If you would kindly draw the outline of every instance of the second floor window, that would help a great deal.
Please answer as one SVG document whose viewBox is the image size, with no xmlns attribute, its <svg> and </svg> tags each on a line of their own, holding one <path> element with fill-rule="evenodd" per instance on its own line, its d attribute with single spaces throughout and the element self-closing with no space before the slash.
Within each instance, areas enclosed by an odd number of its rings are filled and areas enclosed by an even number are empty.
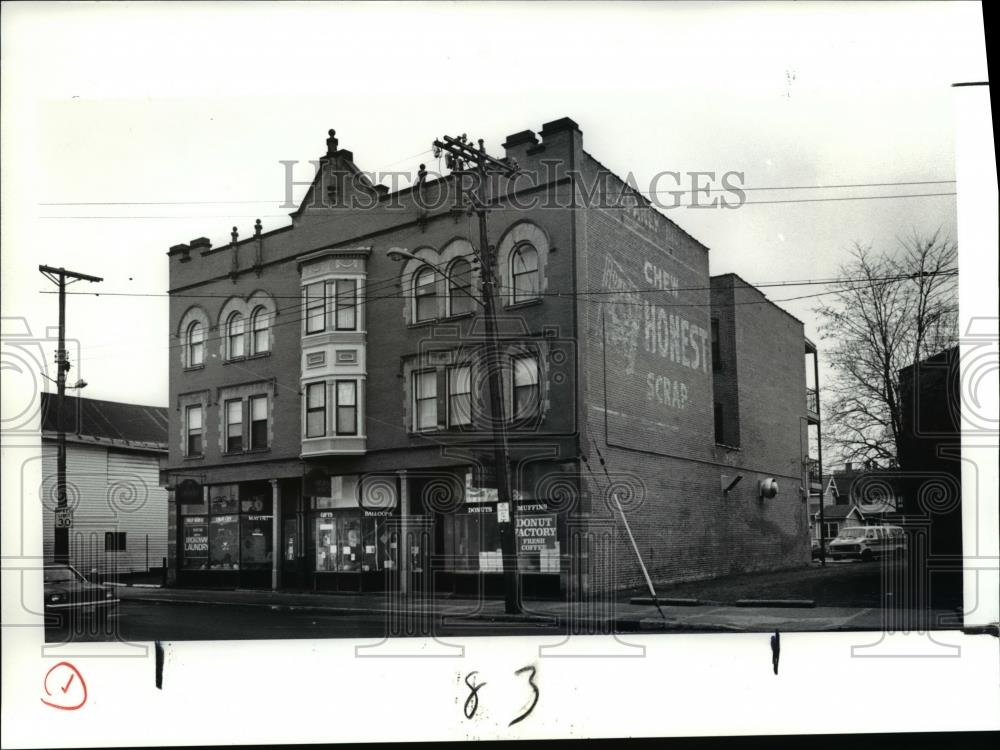
<svg viewBox="0 0 1000 750">
<path fill-rule="evenodd" d="M 355 279 L 339 279 L 331 283 L 335 305 L 335 330 L 357 330 L 357 284 Z"/>
<path fill-rule="evenodd" d="M 338 435 L 356 435 L 358 431 L 357 390 L 357 381 L 336 381 L 336 431 Z"/>
<path fill-rule="evenodd" d="M 202 456 L 202 407 L 198 405 L 186 407 L 185 419 L 186 423 L 186 456 Z"/>
<path fill-rule="evenodd" d="M 448 426 L 462 426 L 471 424 L 472 420 L 471 413 L 471 366 L 455 366 L 448 370 Z"/>
<path fill-rule="evenodd" d="M 325 330 L 325 305 L 324 284 L 321 282 L 308 285 L 305 288 L 306 301 L 305 305 L 306 327 L 306 333 L 309 334 L 321 332 Z"/>
<path fill-rule="evenodd" d="M 262 450 L 268 448 L 268 399 L 266 395 L 250 396 L 249 403 L 250 425 L 250 450 Z"/>
<path fill-rule="evenodd" d="M 326 382 L 308 384 L 306 388 L 306 438 L 326 436 Z"/>
<path fill-rule="evenodd" d="M 264 307 L 258 306 L 253 312 L 251 318 L 252 344 L 253 354 L 260 354 L 270 350 L 270 323 L 268 311 Z"/>
<path fill-rule="evenodd" d="M 538 252 L 531 244 L 522 244 L 515 249 L 511 255 L 512 303 L 538 298 L 539 290 Z"/>
<path fill-rule="evenodd" d="M 243 316 L 238 313 L 234 313 L 228 318 L 227 325 L 228 353 L 227 358 L 232 359 L 240 358 L 245 356 L 245 322 Z"/>
<path fill-rule="evenodd" d="M 186 343 L 188 356 L 187 367 L 196 367 L 204 364 L 204 328 L 201 322 L 195 321 L 188 326 Z"/>
<path fill-rule="evenodd" d="M 466 260 L 461 258 L 454 261 L 449 269 L 449 314 L 453 316 L 473 312 L 476 302 L 472 295 L 472 283 L 471 264 Z"/>
<path fill-rule="evenodd" d="M 239 399 L 234 400 L 229 400 L 225 402 L 226 417 L 226 453 L 243 452 L 243 402 Z"/>
<path fill-rule="evenodd" d="M 419 431 L 437 429 L 437 373 L 433 370 L 414 373 L 414 430 Z"/>
<path fill-rule="evenodd" d="M 422 268 L 414 277 L 413 288 L 415 308 L 415 323 L 434 319 L 438 316 L 435 271 L 429 268 Z"/>
<path fill-rule="evenodd" d="M 538 361 L 534 356 L 526 356 L 513 359 L 513 419 L 522 419 L 530 417 L 537 412 L 539 405 L 539 394 Z"/>
</svg>

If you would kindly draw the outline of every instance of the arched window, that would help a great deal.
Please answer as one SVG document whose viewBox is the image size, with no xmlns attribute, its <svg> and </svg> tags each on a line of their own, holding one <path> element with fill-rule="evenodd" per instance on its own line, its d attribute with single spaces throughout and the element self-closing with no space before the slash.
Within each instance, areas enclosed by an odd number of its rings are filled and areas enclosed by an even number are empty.
<svg viewBox="0 0 1000 750">
<path fill-rule="evenodd" d="M 518 246 L 513 252 L 511 256 L 512 302 L 515 303 L 536 298 L 539 291 L 538 256 L 537 250 L 530 244 L 525 243 Z"/>
<path fill-rule="evenodd" d="M 471 265 L 467 260 L 459 258 L 452 263 L 448 272 L 449 294 L 449 314 L 453 316 L 472 312 L 476 303 L 472 295 L 472 280 Z"/>
<path fill-rule="evenodd" d="M 204 328 L 200 321 L 194 321 L 188 326 L 186 338 L 187 356 L 187 366 L 192 367 L 199 366 L 204 364 Z"/>
<path fill-rule="evenodd" d="M 259 306 L 254 309 L 251 318 L 252 346 L 252 354 L 259 354 L 269 351 L 270 347 L 270 342 L 269 331 L 270 325 L 269 314 L 263 306 Z"/>
<path fill-rule="evenodd" d="M 238 313 L 234 313 L 229 316 L 227 324 L 228 359 L 235 359 L 245 356 L 245 322 L 243 317 Z"/>
<path fill-rule="evenodd" d="M 414 277 L 413 288 L 415 304 L 415 322 L 432 320 L 438 317 L 435 271 L 430 268 L 423 268 L 416 273 Z"/>
</svg>

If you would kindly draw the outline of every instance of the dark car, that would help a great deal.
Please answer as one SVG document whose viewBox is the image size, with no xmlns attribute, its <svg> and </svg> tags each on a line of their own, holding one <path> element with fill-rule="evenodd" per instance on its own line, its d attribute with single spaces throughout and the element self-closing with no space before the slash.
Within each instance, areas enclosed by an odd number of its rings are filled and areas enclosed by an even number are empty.
<svg viewBox="0 0 1000 750">
<path fill-rule="evenodd" d="M 119 600 L 112 589 L 90 582 L 72 566 L 67 564 L 47 564 L 44 569 L 43 589 L 44 593 L 44 606 L 46 615 L 62 615 L 59 619 L 59 624 L 66 625 L 71 618 L 90 618 L 102 622 L 107 620 L 108 615 L 116 611 Z"/>
</svg>

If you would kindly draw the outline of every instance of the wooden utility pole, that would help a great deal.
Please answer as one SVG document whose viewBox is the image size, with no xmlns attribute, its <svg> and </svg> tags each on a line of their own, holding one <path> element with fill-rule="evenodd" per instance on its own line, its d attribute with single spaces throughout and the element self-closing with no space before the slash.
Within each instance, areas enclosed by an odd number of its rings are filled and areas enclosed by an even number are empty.
<svg viewBox="0 0 1000 750">
<path fill-rule="evenodd" d="M 54 563 L 69 564 L 69 523 L 65 520 L 67 515 L 66 466 L 66 436 L 64 420 L 64 407 L 67 371 L 71 368 L 65 343 L 65 289 L 69 284 L 79 280 L 94 282 L 102 282 L 102 278 L 43 265 L 39 265 L 39 271 L 59 287 L 59 325 L 58 348 L 56 353 L 57 375 L 57 420 L 58 442 L 57 465 L 57 507 L 54 516 Z"/>
<path fill-rule="evenodd" d="M 509 614 L 521 613 L 521 606 L 515 536 L 517 512 L 513 502 L 510 474 L 510 463 L 502 375 L 503 362 L 500 351 L 496 317 L 498 273 L 494 247 L 489 243 L 487 220 L 490 200 L 489 191 L 490 177 L 496 173 L 510 177 L 519 171 L 515 162 L 494 159 L 486 153 L 483 140 L 479 140 L 477 150 L 464 135 L 458 138 L 447 136 L 433 142 L 435 157 L 446 151 L 446 165 L 458 178 L 457 186 L 461 211 L 467 207 L 461 205 L 464 175 L 475 176 L 474 190 L 469 195 L 472 202 L 471 209 L 477 214 L 479 222 L 479 258 L 482 271 L 482 285 L 486 338 L 484 363 L 487 372 L 490 401 L 494 462 L 498 496 L 497 515 L 502 550 L 505 610 Z"/>
</svg>

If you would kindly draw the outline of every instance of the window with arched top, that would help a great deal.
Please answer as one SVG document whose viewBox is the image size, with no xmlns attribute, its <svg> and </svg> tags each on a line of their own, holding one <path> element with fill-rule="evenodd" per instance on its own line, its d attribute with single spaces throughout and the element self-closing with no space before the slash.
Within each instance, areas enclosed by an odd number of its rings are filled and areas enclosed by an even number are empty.
<svg viewBox="0 0 1000 750">
<path fill-rule="evenodd" d="M 438 317 L 438 309 L 435 270 L 430 268 L 424 268 L 416 272 L 413 283 L 415 322 L 432 320 Z"/>
<path fill-rule="evenodd" d="M 252 354 L 260 354 L 270 351 L 270 321 L 268 311 L 262 306 L 258 306 L 254 310 L 251 316 L 251 338 Z"/>
<path fill-rule="evenodd" d="M 204 327 L 200 321 L 194 321 L 188 325 L 186 333 L 187 367 L 196 367 L 204 364 Z"/>
<path fill-rule="evenodd" d="M 229 317 L 227 321 L 227 359 L 235 359 L 245 356 L 245 321 L 242 315 L 237 312 L 233 312 Z"/>
<path fill-rule="evenodd" d="M 453 316 L 465 314 L 473 311 L 476 301 L 472 294 L 472 271 L 471 264 L 465 258 L 458 258 L 450 266 L 448 272 L 449 298 L 449 315 Z"/>
<path fill-rule="evenodd" d="M 515 248 L 511 255 L 510 265 L 512 285 L 511 296 L 512 303 L 516 303 L 537 298 L 539 294 L 539 269 L 538 252 L 532 244 L 524 243 Z"/>
</svg>

